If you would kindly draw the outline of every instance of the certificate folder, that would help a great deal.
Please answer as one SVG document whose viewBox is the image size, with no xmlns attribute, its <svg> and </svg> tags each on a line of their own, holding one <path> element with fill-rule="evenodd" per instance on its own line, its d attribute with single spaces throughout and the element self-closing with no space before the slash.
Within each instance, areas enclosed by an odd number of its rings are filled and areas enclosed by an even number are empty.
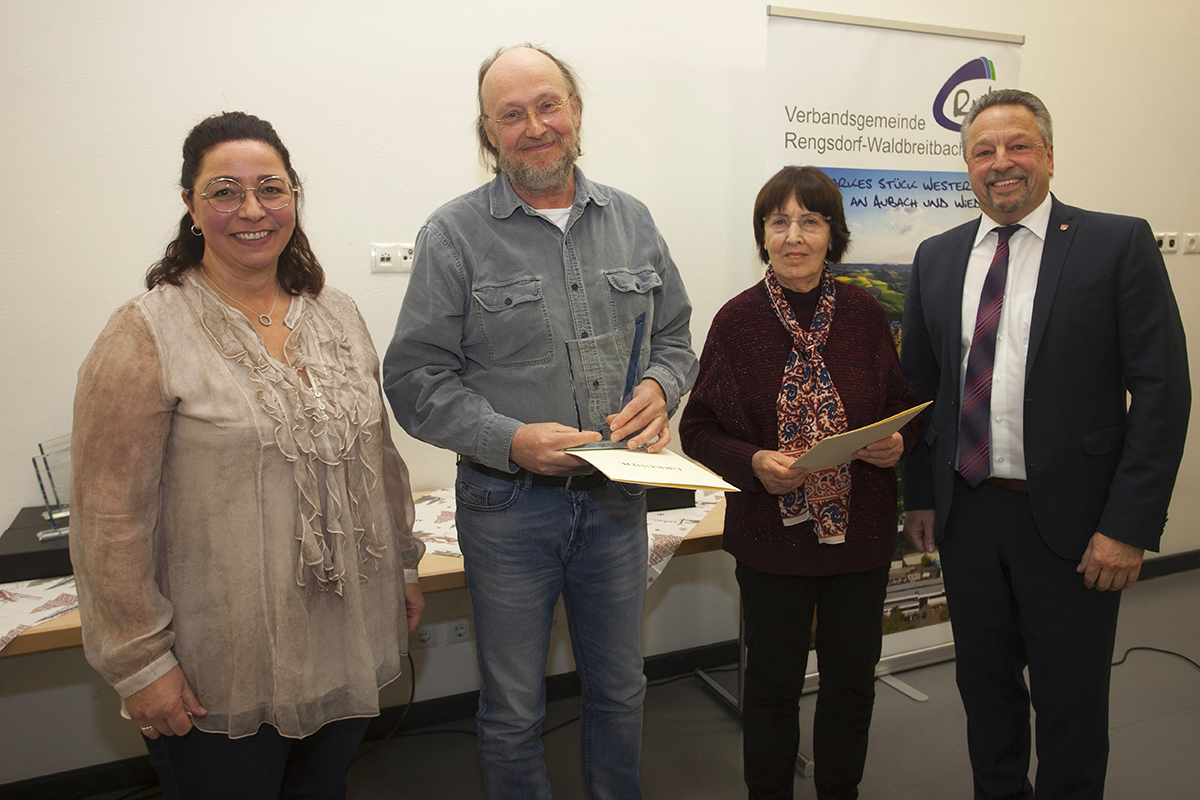
<svg viewBox="0 0 1200 800">
<path fill-rule="evenodd" d="M 736 488 L 705 468 L 677 454 L 665 449 L 655 453 L 649 453 L 644 450 L 614 449 L 589 449 L 585 448 L 569 448 L 564 452 L 569 452 L 590 463 L 613 481 L 688 489 L 705 489 L 721 491 L 739 491 Z"/>
<path fill-rule="evenodd" d="M 821 439 L 789 466 L 794 467 L 803 467 L 811 472 L 830 468 L 851 460 L 855 452 L 869 444 L 892 435 L 916 416 L 931 403 L 927 402 L 867 426 Z"/>
</svg>

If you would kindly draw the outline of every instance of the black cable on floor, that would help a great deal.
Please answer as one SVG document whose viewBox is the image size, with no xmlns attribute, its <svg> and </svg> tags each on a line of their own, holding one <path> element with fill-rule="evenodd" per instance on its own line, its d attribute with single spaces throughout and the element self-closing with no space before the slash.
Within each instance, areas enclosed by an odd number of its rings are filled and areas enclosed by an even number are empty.
<svg viewBox="0 0 1200 800">
<path fill-rule="evenodd" d="M 689 672 L 684 674 L 647 682 L 647 688 L 656 687 L 665 685 L 694 677 L 694 673 Z"/>
<path fill-rule="evenodd" d="M 543 730 L 542 735 L 543 737 L 567 726 L 571 725 L 580 721 L 581 717 L 578 715 L 550 728 Z"/>
<path fill-rule="evenodd" d="M 404 738 L 426 736 L 440 734 L 458 734 L 470 736 L 474 738 L 478 735 L 476 730 L 444 729 L 438 729 L 436 730 L 412 731 L 398 734 L 398 738 Z"/>
<path fill-rule="evenodd" d="M 161 786 L 152 786 L 146 785 L 133 790 L 129 793 L 116 798 L 116 800 L 145 800 L 149 800 L 152 798 L 162 797 Z M 152 791 L 154 793 L 142 795 L 139 793 Z"/>
<path fill-rule="evenodd" d="M 1149 651 L 1174 656 L 1185 661 L 1200 671 L 1200 664 L 1188 657 L 1174 651 L 1146 646 L 1136 646 L 1127 649 L 1123 655 L 1119 660 L 1113 662 L 1111 666 L 1118 666 L 1123 664 L 1126 660 L 1129 654 L 1134 651 Z"/>
<path fill-rule="evenodd" d="M 355 755 L 351 760 L 351 764 L 363 757 L 375 751 L 380 745 L 389 741 L 396 735 L 409 713 L 414 703 L 416 678 L 414 663 L 410 652 L 406 656 L 409 665 L 410 685 L 410 695 L 400 715 L 399 719 L 392 728 L 385 736 L 373 743 L 370 748 Z"/>
<path fill-rule="evenodd" d="M 727 666 L 718 668 L 706 669 L 703 671 L 710 673 L 723 673 L 736 671 L 738 668 L 737 664 Z"/>
</svg>

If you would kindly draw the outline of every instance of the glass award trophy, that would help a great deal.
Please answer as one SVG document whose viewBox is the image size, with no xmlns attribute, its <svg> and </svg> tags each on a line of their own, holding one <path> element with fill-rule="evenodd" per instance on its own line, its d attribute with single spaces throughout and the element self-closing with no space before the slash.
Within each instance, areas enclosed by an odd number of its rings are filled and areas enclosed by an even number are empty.
<svg viewBox="0 0 1200 800">
<path fill-rule="evenodd" d="M 43 442 L 38 445 L 39 454 L 32 459 L 45 507 L 42 517 L 49 522 L 50 528 L 38 532 L 37 538 L 42 541 L 68 536 L 70 482 L 71 478 L 70 434 Z"/>
<path fill-rule="evenodd" d="M 581 446 L 581 448 L 625 448 L 624 443 L 610 441 L 611 429 L 606 418 L 617 413 L 631 400 L 633 393 L 641 378 L 646 313 L 644 312 L 618 331 L 601 336 L 566 341 L 569 368 L 579 429 L 599 431 L 604 438 L 599 442 Z"/>
</svg>

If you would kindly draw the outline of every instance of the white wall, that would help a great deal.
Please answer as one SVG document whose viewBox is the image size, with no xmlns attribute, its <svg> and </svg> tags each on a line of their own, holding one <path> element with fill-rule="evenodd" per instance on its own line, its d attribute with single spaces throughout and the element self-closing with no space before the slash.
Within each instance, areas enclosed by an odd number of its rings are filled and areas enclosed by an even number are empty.
<svg viewBox="0 0 1200 800">
<path fill-rule="evenodd" d="M 583 166 L 591 177 L 633 192 L 653 210 L 692 293 L 697 348 L 720 304 L 759 276 L 747 217 L 762 176 L 762 85 L 766 20 L 763 0 L 681 0 L 386 2 L 381 0 L 170 3 L 159 0 L 5 0 L 0 7 L 0 232 L 4 398 L 0 418 L 0 521 L 40 499 L 29 461 L 37 442 L 69 431 L 76 369 L 112 310 L 139 291 L 144 270 L 159 256 L 183 209 L 177 188 L 181 141 L 194 122 L 218 110 L 247 110 L 276 124 L 306 185 L 304 224 L 332 283 L 357 299 L 379 346 L 387 343 L 406 284 L 404 276 L 368 274 L 367 253 L 371 241 L 411 241 L 430 209 L 487 179 L 478 163 L 472 129 L 476 66 L 494 47 L 532 39 L 574 63 L 584 81 Z M 1020 85 L 1044 98 L 1056 118 L 1056 193 L 1069 203 L 1147 217 L 1157 231 L 1200 232 L 1200 163 L 1193 155 L 1200 114 L 1193 96 L 1200 60 L 1190 36 L 1200 27 L 1198 6 L 1178 0 L 1146 0 L 1136 10 L 1110 0 L 1014 0 L 1002 7 L 974 0 L 806 0 L 807 8 L 1026 35 Z M 136 734 L 109 719 L 117 705 L 111 692 L 84 667 L 78 650 L 0 662 L 0 783 L 139 754 Z M 649 655 L 736 637 L 736 596 L 727 556 L 716 554 L 679 559 L 649 594 L 644 643 Z M 1167 553 L 1199 548 L 1200 450 L 1188 448 L 1163 548 Z M 478 686 L 469 646 L 421 655 L 418 697 L 436 697 Z M 1194 347 L 1200 353 L 1200 255 L 1166 257 Z M 397 433 L 417 490 L 450 485 L 454 458 Z M 431 598 L 431 618 L 462 616 L 464 594 Z M 49 747 L 63 728 L 74 732 L 71 747 Z M 560 642 L 550 671 L 570 669 Z"/>
</svg>

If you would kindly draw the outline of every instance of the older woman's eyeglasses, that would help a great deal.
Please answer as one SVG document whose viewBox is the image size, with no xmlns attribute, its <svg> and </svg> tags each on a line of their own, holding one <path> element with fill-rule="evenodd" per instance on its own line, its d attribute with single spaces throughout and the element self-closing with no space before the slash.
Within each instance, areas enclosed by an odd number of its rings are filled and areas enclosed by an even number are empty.
<svg viewBox="0 0 1200 800">
<path fill-rule="evenodd" d="M 244 202 L 247 191 L 254 191 L 259 204 L 266 210 L 280 210 L 286 208 L 291 202 L 294 193 L 298 193 L 299 189 L 295 188 L 288 179 L 278 176 L 270 176 L 260 180 L 257 187 L 244 187 L 236 180 L 229 178 L 220 178 L 210 181 L 204 192 L 197 194 L 203 198 L 216 210 L 223 213 L 230 213 L 240 208 Z"/>
<path fill-rule="evenodd" d="M 563 101 L 543 100 L 538 103 L 533 112 L 545 123 L 550 123 L 557 119 L 570 102 L 570 97 Z M 498 117 L 488 119 L 498 125 L 505 126 L 523 124 L 527 121 L 529 114 L 525 109 L 515 108 Z"/>
<path fill-rule="evenodd" d="M 822 232 L 826 229 L 831 218 L 826 216 L 814 214 L 807 214 L 797 218 L 790 218 L 784 215 L 772 215 L 762 218 L 767 232 L 778 235 L 783 235 L 789 232 L 793 224 L 799 225 L 801 234 L 805 236 Z"/>
</svg>

